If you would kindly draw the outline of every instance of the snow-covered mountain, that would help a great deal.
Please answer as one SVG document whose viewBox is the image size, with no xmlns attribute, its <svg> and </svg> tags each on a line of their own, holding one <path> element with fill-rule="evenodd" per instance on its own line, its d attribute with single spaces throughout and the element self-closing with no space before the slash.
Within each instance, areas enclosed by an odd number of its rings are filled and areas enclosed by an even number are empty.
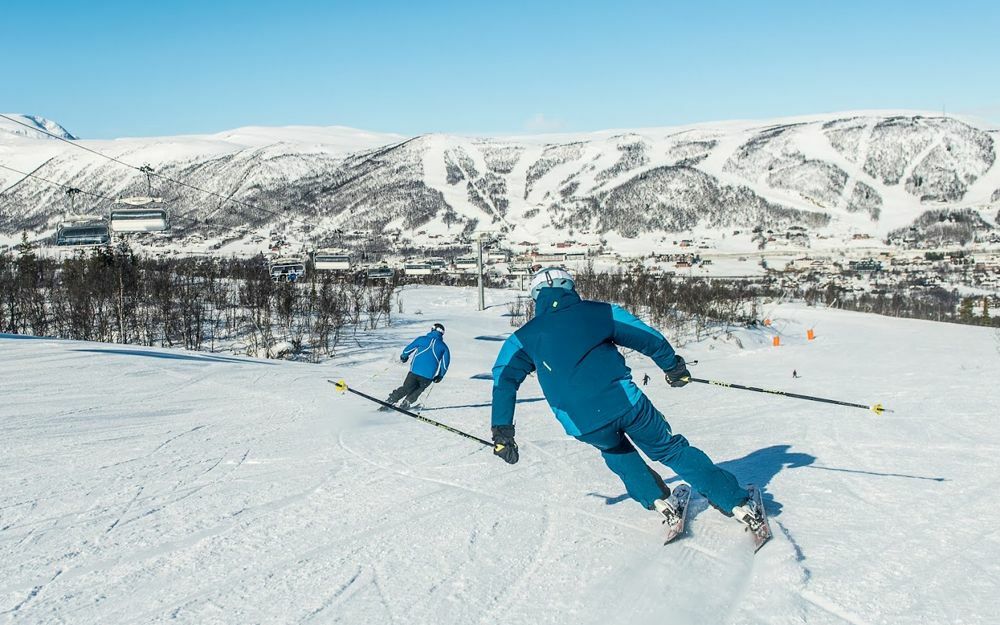
<svg viewBox="0 0 1000 625">
<path fill-rule="evenodd" d="M 382 231 L 387 228 L 442 234 L 462 230 L 505 230 L 512 238 L 538 240 L 654 237 L 689 231 L 725 232 L 731 228 L 804 226 L 817 233 L 864 232 L 879 236 L 909 225 L 931 208 L 972 208 L 993 226 L 1000 195 L 1000 166 L 996 166 L 997 128 L 942 115 L 880 112 L 824 115 L 759 122 L 751 121 L 583 134 L 493 138 L 427 135 L 411 138 L 339 128 L 244 128 L 213 135 L 81 142 L 87 146 L 137 166 L 148 163 L 163 175 L 261 208 L 257 211 L 171 183 L 156 183 L 155 193 L 173 198 L 175 226 L 182 230 L 224 230 L 239 225 L 308 224 L 318 240 L 336 228 Z M 0 163 L 111 198 L 146 191 L 143 174 L 60 142 L 13 140 L 0 133 Z M 0 170 L 1 232 L 51 229 L 66 211 L 62 189 Z M 104 212 L 107 202 L 98 201 L 88 208 Z"/>
<path fill-rule="evenodd" d="M 61 138 L 73 140 L 77 139 L 58 123 L 39 116 L 12 114 L 6 114 L 7 116 L 15 119 L 23 124 L 34 127 L 35 129 L 29 128 L 19 124 L 0 117 L 0 143 L 15 138 L 42 139 L 52 140 L 51 134 Z"/>
</svg>

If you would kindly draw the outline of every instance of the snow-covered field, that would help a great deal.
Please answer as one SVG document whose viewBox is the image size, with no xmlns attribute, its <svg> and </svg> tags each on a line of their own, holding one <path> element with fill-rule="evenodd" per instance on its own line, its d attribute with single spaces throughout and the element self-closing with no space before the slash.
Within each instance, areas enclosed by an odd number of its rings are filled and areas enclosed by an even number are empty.
<svg viewBox="0 0 1000 625">
<path fill-rule="evenodd" d="M 867 403 L 882 401 L 895 412 L 878 417 L 871 412 L 698 385 L 671 390 L 644 357 L 629 355 L 636 376 L 654 376 L 646 391 L 679 431 L 746 482 L 764 486 L 776 538 L 754 557 L 739 526 L 695 499 L 687 536 L 664 548 L 656 516 L 628 500 L 596 451 L 567 437 L 552 418 L 532 377 L 522 388 L 517 418 L 522 462 L 508 467 L 483 446 L 334 391 L 327 378 L 345 378 L 353 387 L 382 397 L 405 375 L 395 355 L 414 336 L 441 320 L 453 353 L 453 369 L 425 400 L 424 415 L 488 438 L 491 364 L 510 329 L 503 304 L 513 293 L 489 292 L 490 309 L 477 313 L 475 291 L 434 287 L 404 291 L 404 315 L 325 365 L 252 360 L 233 356 L 8 336 L 0 336 L 0 622 L 33 623 L 497 623 L 794 623 L 841 624 L 996 623 L 1000 609 L 1000 505 L 1000 393 L 1000 336 L 988 329 L 894 319 L 787 305 L 769 311 L 784 346 L 775 349 L 767 333 L 740 332 L 743 349 L 719 339 L 677 349 L 698 364 L 695 375 Z M 815 327 L 816 341 L 805 341 L 806 329 Z"/>
</svg>

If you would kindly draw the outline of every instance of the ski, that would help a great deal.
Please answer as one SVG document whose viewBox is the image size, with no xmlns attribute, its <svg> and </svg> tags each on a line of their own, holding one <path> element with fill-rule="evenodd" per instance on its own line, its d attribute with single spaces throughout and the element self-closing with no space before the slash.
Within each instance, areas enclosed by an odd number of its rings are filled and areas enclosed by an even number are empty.
<svg viewBox="0 0 1000 625">
<path fill-rule="evenodd" d="M 746 527 L 746 531 L 751 533 L 754 546 L 754 553 L 758 552 L 761 548 L 772 536 L 765 510 L 763 504 L 761 492 L 756 485 L 750 484 L 747 488 L 750 495 L 750 503 L 755 512 L 757 517 L 752 524 Z"/>
<path fill-rule="evenodd" d="M 414 412 L 419 412 L 422 408 L 422 404 L 418 403 L 409 405 L 404 402 L 396 406 L 391 406 L 383 405 L 378 408 L 378 412 L 390 412 L 397 408 Z"/>
<path fill-rule="evenodd" d="M 673 489 L 673 494 L 677 498 L 680 508 L 677 514 L 665 519 L 663 522 L 667 527 L 668 533 L 663 545 L 669 544 L 679 536 L 684 533 L 687 514 L 690 500 L 691 492 L 690 488 L 687 484 L 682 484 Z"/>
</svg>

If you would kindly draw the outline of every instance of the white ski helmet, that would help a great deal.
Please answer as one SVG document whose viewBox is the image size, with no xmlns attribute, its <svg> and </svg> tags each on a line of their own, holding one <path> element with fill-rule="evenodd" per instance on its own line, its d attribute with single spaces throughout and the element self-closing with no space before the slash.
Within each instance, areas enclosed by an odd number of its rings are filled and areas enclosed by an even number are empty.
<svg viewBox="0 0 1000 625">
<path fill-rule="evenodd" d="M 533 276 L 529 287 L 531 299 L 536 300 L 542 288 L 551 287 L 560 288 L 568 290 L 574 290 L 575 286 L 573 278 L 569 272 L 564 269 L 557 267 L 548 267 L 539 270 Z"/>
</svg>

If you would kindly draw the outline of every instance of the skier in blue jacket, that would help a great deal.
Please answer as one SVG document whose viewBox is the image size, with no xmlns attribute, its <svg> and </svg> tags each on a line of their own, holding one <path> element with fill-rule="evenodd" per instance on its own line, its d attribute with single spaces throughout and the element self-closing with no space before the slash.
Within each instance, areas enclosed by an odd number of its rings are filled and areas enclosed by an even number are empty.
<svg viewBox="0 0 1000 625">
<path fill-rule="evenodd" d="M 405 363 L 412 358 L 409 371 L 402 385 L 393 391 L 385 401 L 392 404 L 402 399 L 401 408 L 407 408 L 415 403 L 417 399 L 431 383 L 438 383 L 442 381 L 450 364 L 450 351 L 443 338 L 445 329 L 441 323 L 435 323 L 429 333 L 413 340 L 401 353 L 400 360 Z"/>
<path fill-rule="evenodd" d="M 568 434 L 599 449 L 608 467 L 621 478 L 629 495 L 649 510 L 655 510 L 669 518 L 676 510 L 677 502 L 658 474 L 643 461 L 633 444 L 653 460 L 667 465 L 727 516 L 732 515 L 747 524 L 754 514 L 748 493 L 731 473 L 714 465 L 703 451 L 690 445 L 685 437 L 673 433 L 670 424 L 633 382 L 630 371 L 616 346 L 631 348 L 651 358 L 660 367 L 671 387 L 684 387 L 690 376 L 683 358 L 676 354 L 664 336 L 617 305 L 580 299 L 570 274 L 560 268 L 545 268 L 534 274 L 530 293 L 535 302 L 536 316 L 506 339 L 493 367 L 492 426 L 494 453 L 512 465 L 520 458 L 515 440 L 514 415 L 516 392 L 528 374 L 535 371 L 546 400 Z"/>
</svg>

